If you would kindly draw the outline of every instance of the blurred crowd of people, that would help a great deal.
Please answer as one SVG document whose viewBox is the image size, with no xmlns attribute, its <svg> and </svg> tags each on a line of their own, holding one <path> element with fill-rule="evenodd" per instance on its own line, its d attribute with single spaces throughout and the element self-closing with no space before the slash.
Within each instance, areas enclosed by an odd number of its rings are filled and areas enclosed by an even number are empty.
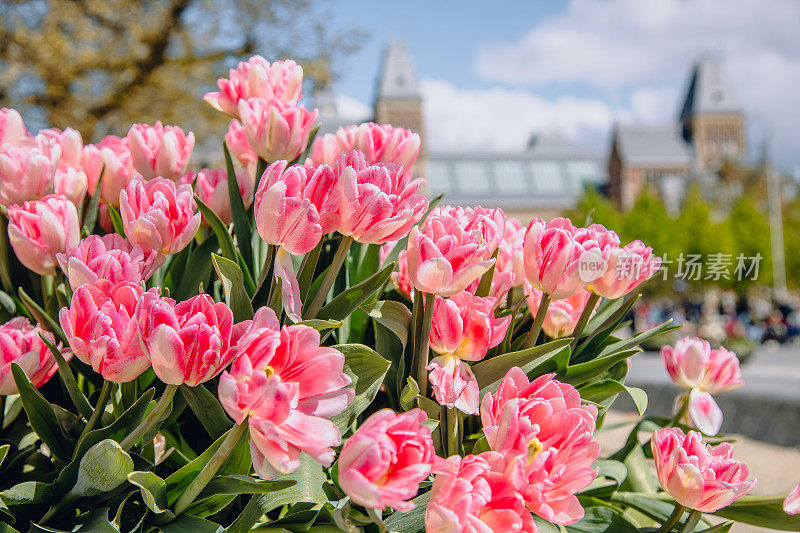
<svg viewBox="0 0 800 533">
<path fill-rule="evenodd" d="M 800 298 L 792 296 L 777 301 L 767 290 L 753 291 L 739 294 L 731 290 L 710 289 L 701 293 L 676 294 L 669 296 L 660 296 L 641 300 L 633 310 L 634 327 L 638 331 L 642 331 L 668 319 L 673 318 L 673 325 L 681 325 L 680 335 L 694 335 L 707 339 L 713 344 L 749 343 L 755 345 L 771 342 L 782 344 L 794 340 L 800 332 Z"/>
</svg>

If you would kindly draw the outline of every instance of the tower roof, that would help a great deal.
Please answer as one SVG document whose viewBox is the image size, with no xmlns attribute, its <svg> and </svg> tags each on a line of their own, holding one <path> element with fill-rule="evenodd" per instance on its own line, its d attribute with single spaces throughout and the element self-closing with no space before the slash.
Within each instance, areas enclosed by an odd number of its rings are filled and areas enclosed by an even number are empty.
<svg viewBox="0 0 800 533">
<path fill-rule="evenodd" d="M 384 54 L 380 75 L 378 81 L 378 87 L 377 98 L 381 99 L 390 98 L 400 98 L 404 99 L 421 97 L 417 79 L 411 56 L 404 43 L 395 42 L 387 44 Z"/>
<path fill-rule="evenodd" d="M 716 113 L 741 113 L 741 106 L 733 91 L 731 86 L 724 74 L 720 60 L 714 57 L 705 57 L 695 63 L 680 115 L 681 121 L 693 115 Z"/>
</svg>

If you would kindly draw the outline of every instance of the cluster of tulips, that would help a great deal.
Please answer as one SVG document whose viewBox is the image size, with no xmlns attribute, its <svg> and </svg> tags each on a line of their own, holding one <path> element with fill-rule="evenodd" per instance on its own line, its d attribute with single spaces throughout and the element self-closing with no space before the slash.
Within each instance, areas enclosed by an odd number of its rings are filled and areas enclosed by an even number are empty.
<svg viewBox="0 0 800 533">
<path fill-rule="evenodd" d="M 643 413 L 647 396 L 623 383 L 638 343 L 674 329 L 666 323 L 628 339 L 614 336 L 637 297 L 634 290 L 657 271 L 661 260 L 639 240 L 623 246 L 617 233 L 595 223 L 576 228 L 568 219 L 533 220 L 526 226 L 495 208 L 437 206 L 418 191 L 424 182 L 412 176 L 421 138 L 410 130 L 371 123 L 349 126 L 315 140 L 317 112 L 301 105 L 302 69 L 293 60 L 270 62 L 256 56 L 238 65 L 204 100 L 232 118 L 224 142 L 225 168 L 189 170 L 195 137 L 176 126 L 135 124 L 126 135 L 86 145 L 76 130 L 47 129 L 31 136 L 17 111 L 0 109 L 1 311 L 7 317 L 0 338 L 0 530 L 63 531 L 248 531 L 262 525 L 296 532 L 324 528 L 435 532 L 552 531 L 573 523 L 578 531 L 635 530 L 660 524 L 660 531 L 693 531 L 704 513 L 722 513 L 754 488 L 746 465 L 735 460 L 729 442 L 710 447 L 702 439 L 720 431 L 721 413 L 710 395 L 742 384 L 736 355 L 691 338 L 661 352 L 672 379 L 689 390 L 673 420 L 651 417 L 636 426 L 624 448 L 603 458 L 595 435 L 617 395 L 630 393 Z M 736 519 L 759 521 L 774 498 L 736 507 Z M 788 497 L 775 523 L 797 526 L 798 490 Z M 649 453 L 655 460 L 660 494 L 644 459 Z M 637 440 L 641 431 L 650 431 L 650 445 Z"/>
</svg>

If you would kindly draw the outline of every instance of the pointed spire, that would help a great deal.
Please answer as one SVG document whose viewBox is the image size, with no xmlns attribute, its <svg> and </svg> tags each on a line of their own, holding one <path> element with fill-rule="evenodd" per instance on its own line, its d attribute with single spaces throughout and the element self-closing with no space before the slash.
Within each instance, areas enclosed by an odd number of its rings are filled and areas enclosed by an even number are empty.
<svg viewBox="0 0 800 533">
<path fill-rule="evenodd" d="M 385 50 L 378 85 L 377 99 L 404 98 L 420 98 L 421 95 L 412 59 L 404 43 L 389 42 Z"/>
<path fill-rule="evenodd" d="M 725 113 L 741 113 L 741 106 L 724 74 L 719 58 L 712 56 L 707 56 L 696 62 L 693 69 L 689 85 L 680 114 L 680 120 L 684 121 L 692 116 L 700 114 Z"/>
</svg>

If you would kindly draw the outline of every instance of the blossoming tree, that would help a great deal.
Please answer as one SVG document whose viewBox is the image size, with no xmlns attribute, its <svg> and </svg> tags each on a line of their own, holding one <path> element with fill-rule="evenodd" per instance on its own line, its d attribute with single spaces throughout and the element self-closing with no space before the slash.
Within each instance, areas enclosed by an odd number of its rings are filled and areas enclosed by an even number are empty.
<svg viewBox="0 0 800 533">
<path fill-rule="evenodd" d="M 641 342 L 674 329 L 667 323 L 625 339 L 615 334 L 638 296 L 635 290 L 657 270 L 661 260 L 641 241 L 623 245 L 615 232 L 595 223 L 579 228 L 567 219 L 533 220 L 526 227 L 497 209 L 440 205 L 419 193 L 422 182 L 409 171 L 421 148 L 418 134 L 388 125 L 360 124 L 314 140 L 318 112 L 301 105 L 302 68 L 292 61 L 270 63 L 257 56 L 233 69 L 204 100 L 232 119 L 225 138 L 225 169 L 191 169 L 194 135 L 174 126 L 134 124 L 127 135 L 85 145 L 77 130 L 47 130 L 31 135 L 16 110 L 0 109 L 0 304 L 0 531 L 234 532 L 251 531 L 655 531 L 728 531 L 730 524 L 711 526 L 707 514 L 790 530 L 800 530 L 798 489 L 782 498 L 749 496 L 756 483 L 728 441 L 711 446 L 703 440 L 718 434 L 723 414 L 711 396 L 742 384 L 736 354 L 690 338 L 662 351 L 669 376 L 686 389 L 674 418 L 643 417 L 620 450 L 603 450 L 595 437 L 618 394 L 630 394 L 643 416 L 647 401 L 644 391 L 624 385 L 630 362 Z M 655 475 L 648 469 L 647 454 L 655 459 Z"/>
</svg>

